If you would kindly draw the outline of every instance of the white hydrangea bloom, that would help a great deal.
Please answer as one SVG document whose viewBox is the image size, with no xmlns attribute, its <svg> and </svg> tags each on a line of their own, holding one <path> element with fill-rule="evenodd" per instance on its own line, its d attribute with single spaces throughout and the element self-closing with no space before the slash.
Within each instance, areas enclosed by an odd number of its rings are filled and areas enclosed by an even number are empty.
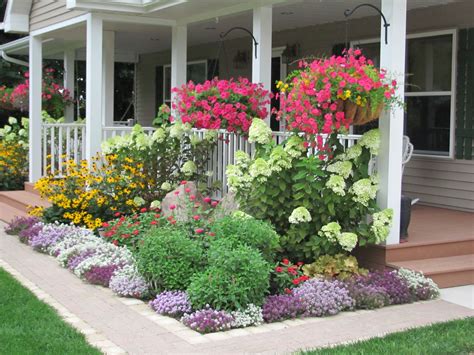
<svg viewBox="0 0 474 355">
<path fill-rule="evenodd" d="M 330 222 L 322 227 L 320 231 L 318 233 L 319 236 L 327 238 L 330 242 L 337 243 L 337 238 L 341 233 L 341 227 L 338 222 Z"/>
<path fill-rule="evenodd" d="M 393 214 L 393 210 L 389 208 L 381 211 L 377 212 L 372 215 L 372 223 L 370 228 L 376 238 L 376 242 L 377 244 L 385 241 L 389 234 L 392 222 Z"/>
<path fill-rule="evenodd" d="M 240 150 L 239 150 L 235 152 L 235 159 L 236 165 L 238 165 L 240 167 L 245 167 L 245 168 L 249 166 L 251 162 L 250 156 L 245 152 Z"/>
<path fill-rule="evenodd" d="M 327 171 L 334 173 L 341 176 L 345 179 L 347 179 L 352 173 L 352 163 L 349 161 L 338 161 L 332 164 L 331 164 L 327 167 Z"/>
<path fill-rule="evenodd" d="M 268 164 L 265 160 L 261 158 L 257 158 L 249 168 L 249 172 L 250 176 L 260 182 L 265 182 L 272 172 Z"/>
<path fill-rule="evenodd" d="M 243 172 L 243 171 L 239 166 L 235 165 L 228 165 L 226 169 L 227 181 L 229 188 L 230 192 L 237 192 L 240 190 L 250 189 L 253 178 L 251 176 Z"/>
<path fill-rule="evenodd" d="M 162 182 L 161 189 L 161 190 L 166 191 L 164 192 L 169 191 L 172 189 L 172 185 L 168 182 L 164 182 L 163 184 Z"/>
<path fill-rule="evenodd" d="M 290 157 L 295 158 L 296 158 L 300 157 L 302 153 L 306 150 L 304 146 L 304 140 L 300 137 L 296 135 L 293 135 L 286 141 L 284 149 Z"/>
<path fill-rule="evenodd" d="M 150 147 L 151 147 L 153 142 L 152 141 L 149 136 L 144 133 L 140 133 L 142 134 L 137 135 L 134 137 L 135 141 L 135 147 L 139 150 L 145 150 Z"/>
<path fill-rule="evenodd" d="M 358 237 L 355 233 L 347 232 L 343 232 L 337 236 L 337 240 L 339 244 L 342 248 L 343 249 L 349 252 L 353 250 L 357 244 L 358 238 Z"/>
<path fill-rule="evenodd" d="M 372 181 L 368 178 L 362 179 L 355 182 L 349 190 L 349 192 L 354 195 L 352 198 L 354 202 L 360 203 L 365 206 L 367 206 L 371 200 L 375 199 L 378 188 L 378 186 L 372 183 Z"/>
<path fill-rule="evenodd" d="M 196 164 L 192 161 L 186 161 L 181 168 L 181 172 L 183 172 L 186 176 L 190 176 L 196 173 L 197 169 Z"/>
<path fill-rule="evenodd" d="M 312 219 L 310 213 L 306 208 L 301 206 L 293 210 L 291 214 L 288 219 L 290 223 L 295 224 L 310 222 Z"/>
<path fill-rule="evenodd" d="M 253 143 L 266 144 L 270 143 L 272 140 L 272 133 L 271 129 L 264 120 L 258 118 L 254 118 L 251 125 L 249 129 L 249 137 L 248 139 L 249 143 Z"/>
<path fill-rule="evenodd" d="M 150 207 L 150 208 L 155 209 L 157 209 L 161 207 L 161 202 L 159 200 L 155 200 L 151 202 Z"/>
<path fill-rule="evenodd" d="M 370 153 L 374 155 L 378 155 L 378 153 L 380 145 L 380 134 L 379 129 L 373 129 L 363 134 L 361 138 L 359 139 L 358 144 L 369 149 Z"/>
<path fill-rule="evenodd" d="M 144 205 L 146 201 L 141 197 L 137 196 L 135 198 L 134 196 L 133 202 L 136 206 L 140 206 Z"/>
<path fill-rule="evenodd" d="M 357 144 L 354 145 L 346 149 L 346 151 L 338 156 L 337 159 L 342 160 L 354 160 L 358 158 L 362 153 L 362 149 L 361 145 Z"/>
<path fill-rule="evenodd" d="M 340 196 L 345 196 L 345 191 L 346 183 L 343 177 L 339 175 L 331 175 L 327 182 L 326 182 L 325 186 L 330 189 L 336 194 Z"/>
<path fill-rule="evenodd" d="M 170 128 L 170 137 L 172 138 L 176 138 L 181 139 L 182 137 L 185 133 L 185 128 L 182 123 L 181 121 L 176 121 Z"/>
<path fill-rule="evenodd" d="M 204 139 L 210 142 L 214 142 L 217 141 L 218 135 L 218 131 L 216 130 L 215 130 L 210 129 L 206 130 L 204 135 Z"/>
<path fill-rule="evenodd" d="M 153 142 L 162 143 L 165 141 L 166 137 L 166 131 L 162 128 L 158 128 L 153 134 L 151 138 Z"/>
<path fill-rule="evenodd" d="M 279 172 L 285 169 L 288 169 L 292 167 L 291 161 L 291 157 L 284 149 L 281 145 L 276 147 L 272 150 L 272 151 L 270 155 L 269 164 L 271 170 L 277 172 Z"/>
<path fill-rule="evenodd" d="M 8 123 L 11 125 L 17 124 L 18 122 L 16 118 L 14 117 L 9 117 L 8 119 Z"/>
</svg>

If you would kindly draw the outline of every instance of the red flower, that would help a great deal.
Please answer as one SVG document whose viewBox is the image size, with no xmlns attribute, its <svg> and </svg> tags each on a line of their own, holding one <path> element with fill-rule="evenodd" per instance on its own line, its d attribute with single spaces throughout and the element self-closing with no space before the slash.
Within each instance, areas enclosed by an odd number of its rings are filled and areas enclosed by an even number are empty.
<svg viewBox="0 0 474 355">
<path fill-rule="evenodd" d="M 276 267 L 275 270 L 276 272 L 281 273 L 283 270 L 283 268 L 281 267 Z"/>
<path fill-rule="evenodd" d="M 294 285 L 298 285 L 300 281 L 299 278 L 295 278 L 297 279 L 293 279 L 292 282 Z"/>
<path fill-rule="evenodd" d="M 189 188 L 185 188 L 185 192 L 188 193 L 192 192 L 191 191 L 191 189 Z"/>
<path fill-rule="evenodd" d="M 117 246 L 118 245 L 118 241 L 116 239 L 115 241 L 114 239 L 113 244 Z"/>
<path fill-rule="evenodd" d="M 191 195 L 189 198 L 189 199 L 191 202 L 195 200 L 196 198 L 196 196 L 195 195 Z"/>
<path fill-rule="evenodd" d="M 196 234 L 200 234 L 204 233 L 204 229 L 201 228 L 197 228 L 195 231 Z"/>
<path fill-rule="evenodd" d="M 169 209 L 172 210 L 176 209 L 176 205 L 173 204 L 169 206 Z"/>
<path fill-rule="evenodd" d="M 155 214 L 155 218 L 159 218 L 162 216 L 159 214 Z"/>
<path fill-rule="evenodd" d="M 176 223 L 176 220 L 172 220 L 169 222 L 173 225 L 177 224 Z"/>
<path fill-rule="evenodd" d="M 283 264 L 288 265 L 289 264 L 289 260 L 287 259 L 283 259 L 282 262 Z"/>
<path fill-rule="evenodd" d="M 106 228 L 109 227 L 109 223 L 105 222 L 102 224 L 102 227 Z"/>
<path fill-rule="evenodd" d="M 140 210 L 141 213 L 147 212 L 147 208 L 143 208 L 141 209 Z"/>
<path fill-rule="evenodd" d="M 302 266 L 304 263 L 300 261 L 300 262 L 297 263 L 298 266 Z"/>
<path fill-rule="evenodd" d="M 152 224 L 150 225 L 156 225 L 157 223 L 157 221 L 156 220 L 152 220 L 150 223 Z"/>
<path fill-rule="evenodd" d="M 290 294 L 292 293 L 291 289 L 287 288 L 284 289 L 285 293 Z"/>
<path fill-rule="evenodd" d="M 132 234 L 137 235 L 139 234 L 139 231 L 138 230 L 134 230 L 132 233 Z"/>
<path fill-rule="evenodd" d="M 209 236 L 213 236 L 217 235 L 213 232 L 209 232 L 209 234 L 208 232 Z"/>
<path fill-rule="evenodd" d="M 199 215 L 195 215 L 194 214 L 193 219 L 196 221 L 200 220 L 200 216 Z"/>
<path fill-rule="evenodd" d="M 175 195 L 179 195 L 180 192 L 177 190 L 175 191 L 174 192 Z"/>
<path fill-rule="evenodd" d="M 120 217 L 121 213 L 119 212 L 117 212 L 113 215 L 116 217 Z"/>
<path fill-rule="evenodd" d="M 212 201 L 211 205 L 212 207 L 216 207 L 217 206 L 219 202 L 217 201 Z"/>
<path fill-rule="evenodd" d="M 204 200 L 204 202 L 209 203 L 211 203 L 212 199 L 209 197 L 205 197 Z"/>
<path fill-rule="evenodd" d="M 186 179 L 185 181 L 184 179 L 183 182 L 182 180 L 180 184 L 182 185 L 186 185 L 187 183 Z"/>
</svg>

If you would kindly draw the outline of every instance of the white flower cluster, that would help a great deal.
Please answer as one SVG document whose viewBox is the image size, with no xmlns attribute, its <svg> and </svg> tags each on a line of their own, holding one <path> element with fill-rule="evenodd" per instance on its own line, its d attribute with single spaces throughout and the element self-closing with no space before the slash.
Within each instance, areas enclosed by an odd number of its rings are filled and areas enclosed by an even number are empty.
<svg viewBox="0 0 474 355">
<path fill-rule="evenodd" d="M 181 172 L 185 174 L 186 176 L 190 176 L 196 173 L 197 169 L 196 165 L 193 161 L 189 160 L 184 163 L 181 168 Z"/>
<path fill-rule="evenodd" d="M 320 236 L 326 238 L 331 242 L 335 244 L 339 244 L 344 250 L 349 251 L 353 250 L 357 244 L 358 238 L 357 234 L 350 232 L 341 232 L 341 227 L 338 222 L 330 222 L 322 227 L 318 234 Z"/>
<path fill-rule="evenodd" d="M 272 131 L 268 124 L 263 120 L 258 118 L 254 118 L 251 125 L 249 129 L 249 133 L 248 142 L 250 143 L 269 144 L 272 140 Z"/>
<path fill-rule="evenodd" d="M 290 157 L 295 158 L 296 158 L 300 157 L 302 153 L 306 150 L 304 146 L 304 142 L 302 138 L 298 136 L 294 135 L 293 135 L 286 141 L 284 149 Z"/>
<path fill-rule="evenodd" d="M 50 254 L 57 257 L 57 259 L 63 267 L 68 258 L 64 259 L 64 253 L 68 250 L 75 246 L 82 244 L 89 243 L 100 243 L 103 241 L 98 237 L 89 229 L 77 227 L 69 233 L 66 237 L 54 246 L 51 250 Z"/>
<path fill-rule="evenodd" d="M 348 191 L 353 195 L 352 199 L 356 202 L 361 204 L 367 207 L 371 200 L 375 199 L 378 189 L 378 184 L 373 182 L 370 178 L 367 178 L 356 181 Z"/>
<path fill-rule="evenodd" d="M 71 257 L 81 254 L 89 250 L 94 251 L 105 242 L 98 237 L 94 236 L 93 238 L 86 237 L 83 241 L 75 243 L 71 240 L 67 242 L 62 246 L 57 256 L 57 260 L 61 266 L 66 267 Z"/>
<path fill-rule="evenodd" d="M 348 161 L 349 160 L 354 160 L 358 158 L 362 153 L 362 146 L 358 144 L 356 144 L 346 149 L 345 152 L 337 156 L 335 159 Z"/>
<path fill-rule="evenodd" d="M 269 165 L 265 159 L 261 158 L 257 158 L 252 164 L 249 168 L 249 173 L 252 178 L 255 179 L 260 182 L 265 182 L 272 172 Z"/>
<path fill-rule="evenodd" d="M 345 179 L 347 179 L 352 173 L 352 163 L 349 161 L 338 161 L 332 164 L 331 164 L 327 167 L 327 171 L 341 176 Z"/>
<path fill-rule="evenodd" d="M 249 174 L 245 173 L 241 167 L 237 165 L 228 165 L 226 169 L 227 181 L 229 188 L 230 192 L 236 192 L 249 189 L 251 187 L 252 179 Z"/>
<path fill-rule="evenodd" d="M 296 224 L 310 222 L 312 219 L 309 211 L 304 207 L 299 207 L 295 209 L 294 209 L 289 217 L 289 222 L 293 224 Z"/>
<path fill-rule="evenodd" d="M 340 196 L 345 196 L 345 193 L 346 183 L 343 177 L 339 175 L 331 175 L 325 185 L 326 187 L 330 189 L 336 194 Z"/>
<path fill-rule="evenodd" d="M 373 155 L 378 155 L 380 144 L 380 134 L 379 129 L 373 129 L 363 134 L 361 138 L 359 139 L 358 144 L 369 149 L 370 153 Z"/>
<path fill-rule="evenodd" d="M 261 308 L 253 304 L 249 304 L 245 309 L 231 312 L 232 317 L 233 316 L 234 320 L 232 324 L 232 328 L 238 328 L 251 326 L 255 325 L 259 325 L 263 324 L 263 316 Z"/>
<path fill-rule="evenodd" d="M 290 155 L 286 152 L 282 146 L 281 145 L 276 147 L 272 150 L 272 151 L 270 155 L 269 164 L 270 168 L 272 171 L 279 172 L 285 169 L 287 169 L 291 168 L 292 164 L 291 163 L 292 159 Z"/>
<path fill-rule="evenodd" d="M 139 273 L 137 269 L 136 265 L 125 265 L 125 266 L 115 271 L 113 275 L 110 280 L 109 286 L 112 291 L 121 296 L 126 297 L 136 297 L 140 298 L 148 293 L 148 285 L 146 281 Z"/>
<path fill-rule="evenodd" d="M 433 299 L 439 296 L 440 291 L 438 286 L 431 278 L 427 278 L 422 272 L 413 271 L 405 268 L 401 268 L 397 270 L 397 274 L 401 277 L 406 280 L 412 292 L 416 292 L 420 288 L 429 288 L 430 292 L 429 293 L 430 298 Z"/>
<path fill-rule="evenodd" d="M 370 228 L 376 238 L 376 244 L 380 243 L 386 240 L 390 231 L 393 215 L 393 209 L 384 209 L 383 211 L 377 212 L 372 215 L 372 223 Z"/>
</svg>

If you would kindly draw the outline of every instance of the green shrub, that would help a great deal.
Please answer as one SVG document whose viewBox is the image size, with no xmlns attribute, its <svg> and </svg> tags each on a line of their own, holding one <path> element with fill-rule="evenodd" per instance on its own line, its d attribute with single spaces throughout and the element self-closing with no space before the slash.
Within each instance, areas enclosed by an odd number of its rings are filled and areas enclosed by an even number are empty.
<svg viewBox="0 0 474 355">
<path fill-rule="evenodd" d="M 276 251 L 279 247 L 279 237 L 270 224 L 266 222 L 252 218 L 247 218 L 235 216 L 227 216 L 216 221 L 211 227 L 211 232 L 215 233 L 214 240 L 221 240 L 223 239 L 230 242 L 234 246 L 244 243 L 259 250 L 266 261 L 273 263 Z"/>
<path fill-rule="evenodd" d="M 205 271 L 197 274 L 193 277 L 187 291 L 194 308 L 199 309 L 209 305 L 214 309 L 227 310 L 231 311 L 244 308 L 249 304 L 261 305 L 269 287 L 270 266 L 263 258 L 258 250 L 243 244 L 235 246 L 230 241 L 222 240 L 212 244 L 208 253 L 209 266 Z"/>
<path fill-rule="evenodd" d="M 188 286 L 191 278 L 194 274 L 202 269 L 205 263 L 204 253 L 202 247 L 195 241 L 188 238 L 186 232 L 179 228 L 166 227 L 168 228 L 157 228 L 152 230 L 145 236 L 143 245 L 139 249 L 137 253 L 137 265 L 140 272 L 152 285 L 156 291 L 169 290 L 185 290 Z"/>
</svg>

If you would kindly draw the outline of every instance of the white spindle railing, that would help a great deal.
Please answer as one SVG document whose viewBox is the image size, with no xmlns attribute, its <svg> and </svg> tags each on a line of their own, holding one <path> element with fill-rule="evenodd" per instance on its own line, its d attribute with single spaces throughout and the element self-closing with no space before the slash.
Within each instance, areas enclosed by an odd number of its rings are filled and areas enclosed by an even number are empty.
<svg viewBox="0 0 474 355">
<path fill-rule="evenodd" d="M 42 153 L 43 159 L 42 163 L 43 175 L 50 173 L 60 176 L 64 173 L 64 163 L 72 159 L 77 163 L 85 157 L 85 124 L 67 123 L 56 123 L 52 124 L 46 123 L 42 125 Z"/>
<path fill-rule="evenodd" d="M 54 174 L 61 176 L 64 170 L 64 162 L 71 159 L 78 162 L 85 157 L 85 124 L 43 124 L 43 174 L 46 174 L 48 168 Z M 225 130 L 218 130 L 218 141 L 216 146 L 210 157 L 207 169 L 213 173 L 209 180 L 210 185 L 218 180 L 222 183 L 223 189 L 215 194 L 215 198 L 220 198 L 228 192 L 226 173 L 227 165 L 234 164 L 235 152 L 241 150 L 252 156 L 255 149 L 254 144 L 250 144 L 245 138 L 235 133 L 228 132 Z M 130 133 L 133 127 L 125 126 L 115 126 L 111 127 L 103 127 L 103 141 L 115 136 L 123 136 Z M 339 135 L 339 141 L 346 148 L 354 145 L 360 137 L 360 135 Z M 273 138 L 277 144 L 282 144 L 289 136 L 290 132 L 273 132 Z M 193 129 L 192 133 L 203 139 L 206 131 L 203 129 Z M 153 134 L 155 128 L 151 127 L 143 127 L 144 131 L 148 134 Z M 323 141 L 327 138 L 323 135 Z"/>
</svg>

